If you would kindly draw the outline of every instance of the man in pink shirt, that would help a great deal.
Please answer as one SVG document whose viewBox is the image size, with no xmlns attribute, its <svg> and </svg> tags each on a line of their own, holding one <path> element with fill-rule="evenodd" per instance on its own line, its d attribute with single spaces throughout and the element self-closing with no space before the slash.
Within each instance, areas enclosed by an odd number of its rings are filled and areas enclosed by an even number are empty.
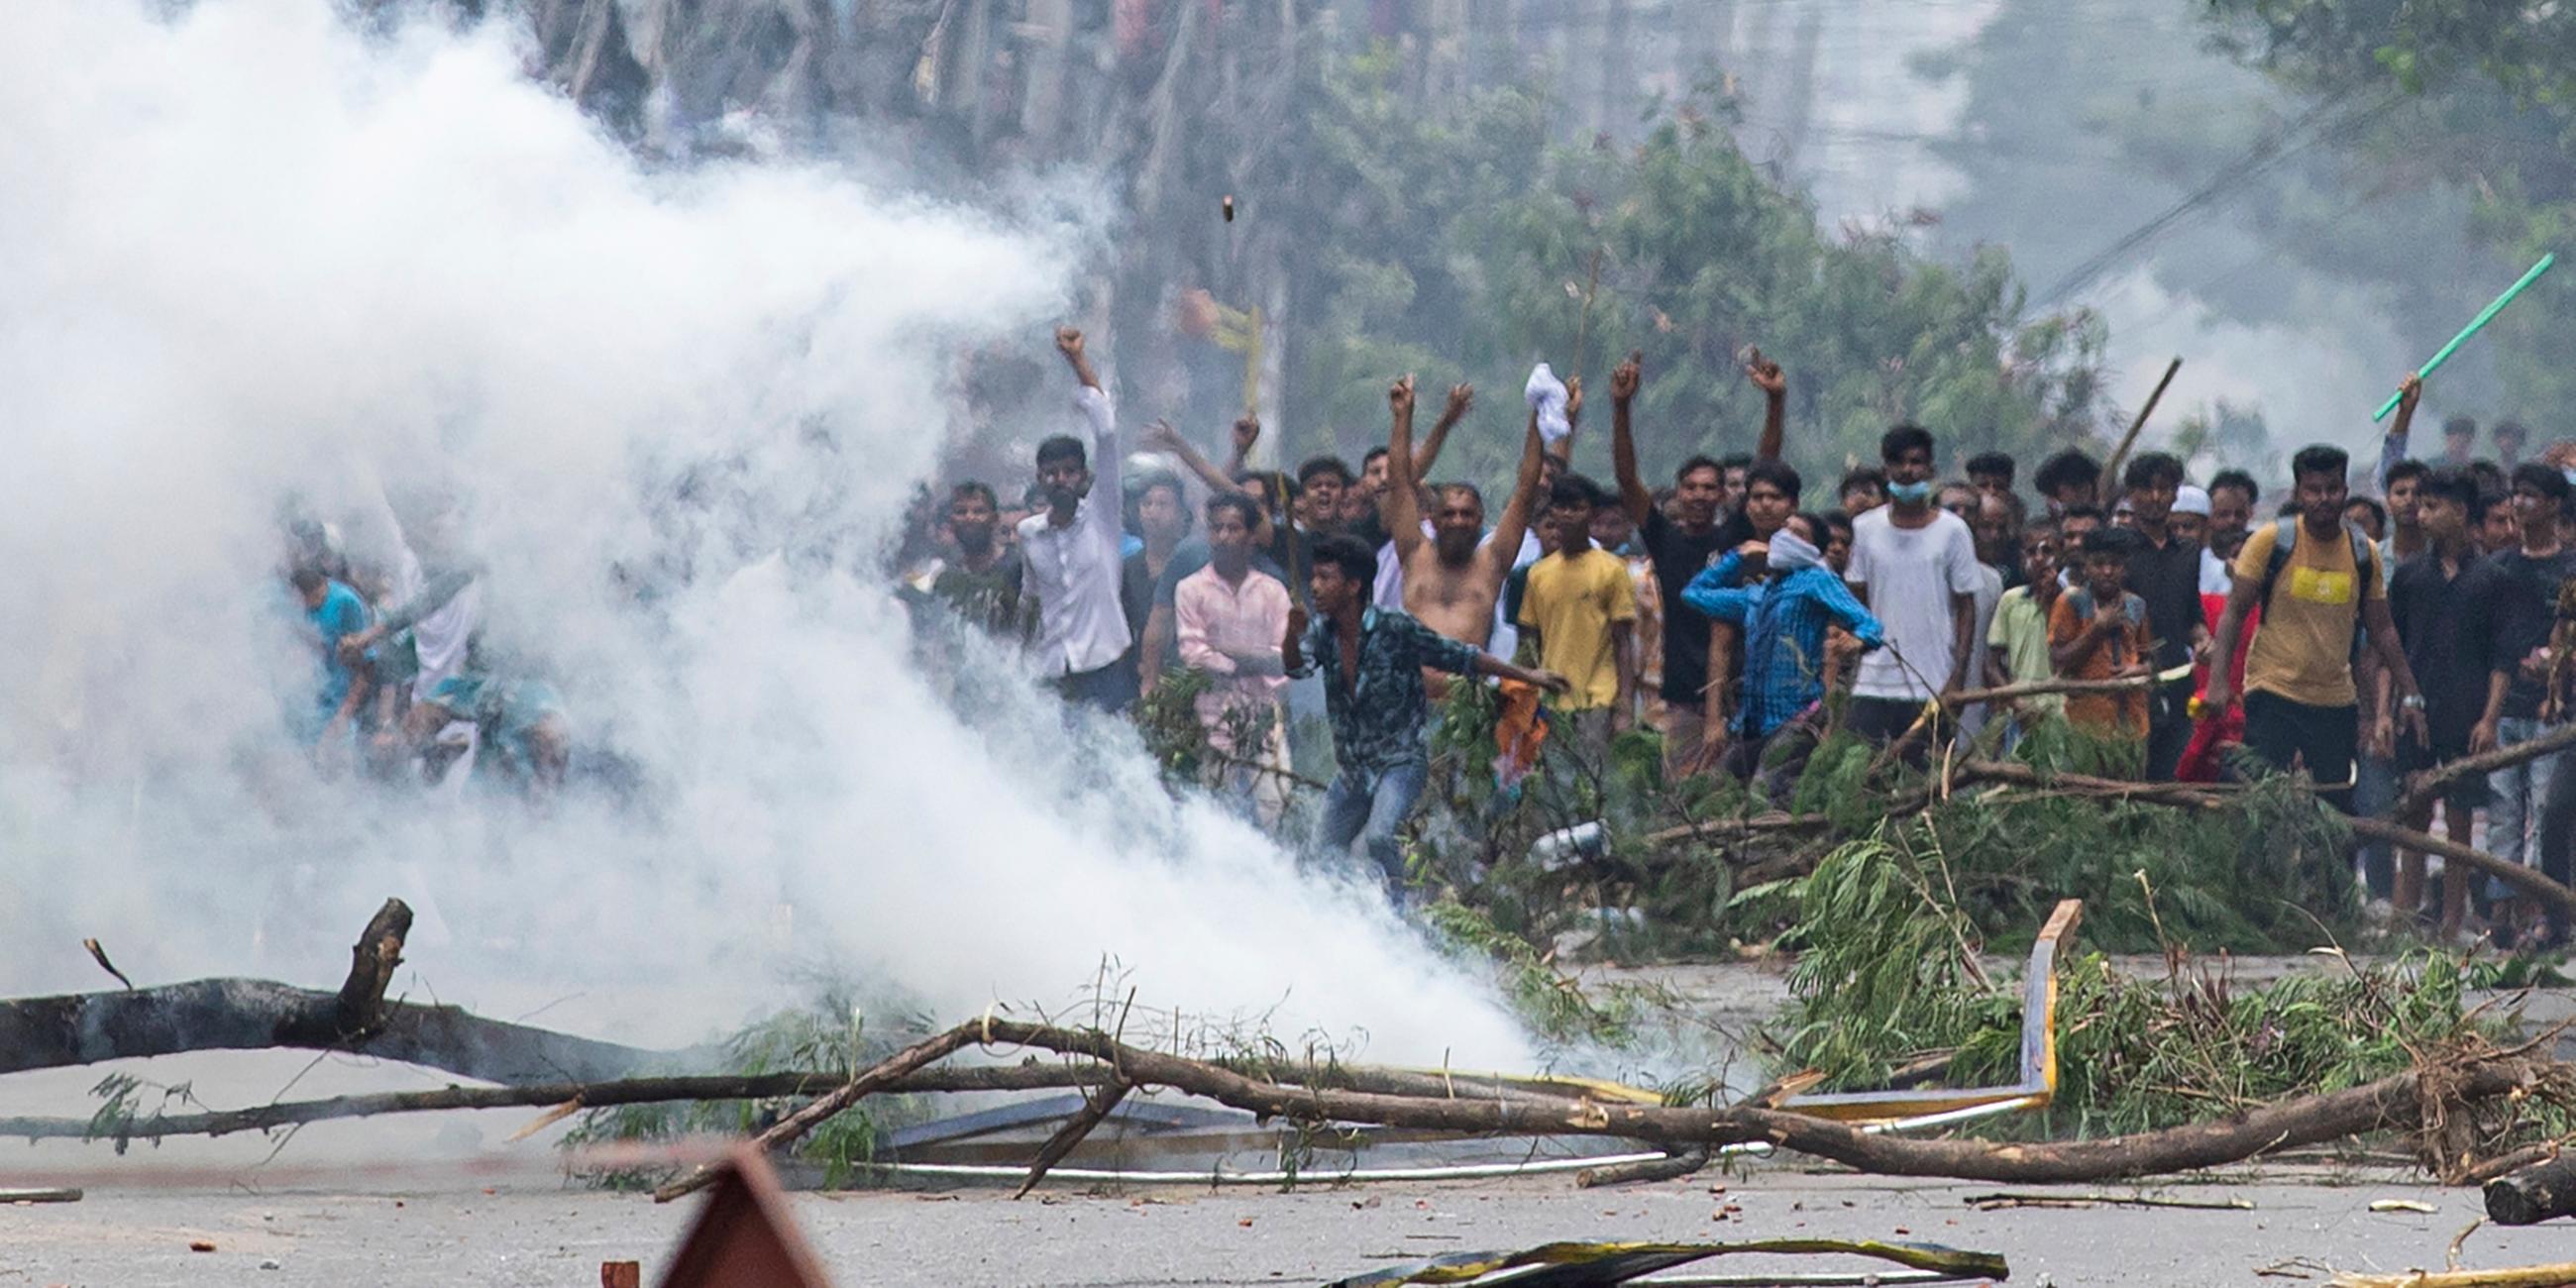
<svg viewBox="0 0 2576 1288">
<path fill-rule="evenodd" d="M 1252 568 L 1253 534 L 1261 518 L 1255 503 L 1244 494 L 1228 492 L 1211 497 L 1206 508 L 1210 563 L 1176 584 L 1174 610 L 1180 662 L 1211 677 L 1208 688 L 1196 698 L 1197 715 L 1207 733 L 1211 754 L 1209 782 L 1231 801 L 1250 801 L 1264 826 L 1274 823 L 1285 802 L 1285 743 L 1278 697 L 1286 684 L 1280 652 L 1292 602 L 1282 581 Z"/>
</svg>

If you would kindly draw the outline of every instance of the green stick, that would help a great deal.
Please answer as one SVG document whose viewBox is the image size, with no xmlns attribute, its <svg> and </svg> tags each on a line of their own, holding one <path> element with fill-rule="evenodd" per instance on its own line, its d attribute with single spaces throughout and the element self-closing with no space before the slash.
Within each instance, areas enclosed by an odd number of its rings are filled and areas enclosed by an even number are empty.
<svg viewBox="0 0 2576 1288">
<path fill-rule="evenodd" d="M 2555 256 L 2553 252 L 2545 255 L 2515 283 L 2489 305 L 2415 373 L 2418 379 L 2429 377 L 2465 342 L 2485 326 L 2519 295 L 2554 265 Z M 2402 391 L 2390 396 L 2374 415 L 2374 421 L 2384 420 L 2399 404 L 2403 397 Z"/>
</svg>

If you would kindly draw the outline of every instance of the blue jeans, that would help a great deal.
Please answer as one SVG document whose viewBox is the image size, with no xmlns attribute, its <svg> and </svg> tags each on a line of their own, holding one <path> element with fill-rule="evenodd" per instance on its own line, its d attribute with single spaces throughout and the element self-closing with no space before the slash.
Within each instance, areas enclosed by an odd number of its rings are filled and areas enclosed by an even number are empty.
<svg viewBox="0 0 2576 1288">
<path fill-rule="evenodd" d="M 1368 856 L 1379 868 L 1391 900 L 1402 907 L 1407 887 L 1404 858 L 1396 836 L 1425 789 L 1427 762 L 1416 758 L 1375 773 L 1345 765 L 1330 785 L 1315 829 L 1315 850 L 1336 859 L 1346 855 L 1354 839 L 1363 840 Z"/>
<path fill-rule="evenodd" d="M 2559 756 L 2553 755 L 2492 772 L 2489 776 L 2490 792 L 2488 850 L 2499 858 L 2538 867 L 2540 815 Z M 2498 721 L 2498 745 L 2507 748 L 2534 740 L 2549 728 L 2535 718 L 2503 718 Z M 2489 878 L 2490 898 L 2506 897 L 2513 892 L 2500 881 Z"/>
</svg>

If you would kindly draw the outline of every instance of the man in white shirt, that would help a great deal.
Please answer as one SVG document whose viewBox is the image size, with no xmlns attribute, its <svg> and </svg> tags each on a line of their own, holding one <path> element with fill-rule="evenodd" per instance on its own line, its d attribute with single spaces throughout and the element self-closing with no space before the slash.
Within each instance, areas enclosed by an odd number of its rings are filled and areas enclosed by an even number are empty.
<svg viewBox="0 0 2576 1288">
<path fill-rule="evenodd" d="M 1121 459 L 1111 403 L 1086 356 L 1081 331 L 1067 326 L 1056 331 L 1056 344 L 1081 384 L 1074 400 L 1089 424 L 1090 443 L 1062 434 L 1042 441 L 1036 451 L 1037 474 L 1048 508 L 1021 521 L 1017 529 L 1025 563 L 1024 590 L 1038 600 L 1040 625 L 1037 661 L 1066 699 L 1114 713 L 1137 698 L 1134 671 L 1117 665 L 1133 641 L 1121 604 Z"/>
<path fill-rule="evenodd" d="M 1983 581 L 1968 524 L 1933 504 L 1933 438 L 1927 430 L 1907 423 L 1888 430 L 1881 446 L 1889 503 L 1856 518 L 1848 582 L 1886 631 L 1889 646 L 1863 654 L 1846 720 L 1850 730 L 1877 743 L 1891 741 L 1910 731 L 1934 697 L 1964 689 L 1973 654 L 1976 595 Z M 1910 758 L 1920 759 L 1931 743 L 1920 738 L 1909 742 Z"/>
</svg>

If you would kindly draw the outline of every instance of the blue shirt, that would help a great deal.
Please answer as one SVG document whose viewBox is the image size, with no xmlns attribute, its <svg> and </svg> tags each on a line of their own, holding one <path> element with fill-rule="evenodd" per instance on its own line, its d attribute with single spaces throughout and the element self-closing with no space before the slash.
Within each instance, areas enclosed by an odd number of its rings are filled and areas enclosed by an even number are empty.
<svg viewBox="0 0 2576 1288">
<path fill-rule="evenodd" d="M 369 614 L 360 596 L 342 582 L 329 580 L 322 604 L 307 610 L 307 618 L 318 633 L 322 652 L 321 687 L 316 700 L 322 719 L 326 721 L 345 701 L 355 675 L 342 660 L 339 647 L 342 638 L 366 628 Z"/>
<path fill-rule="evenodd" d="M 1301 643 L 1302 664 L 1289 675 L 1322 674 L 1338 764 L 1342 771 L 1374 775 L 1426 757 L 1421 736 L 1429 705 L 1421 671 L 1426 667 L 1461 674 L 1473 673 L 1481 651 L 1437 634 L 1408 615 L 1372 608 L 1363 610 L 1355 676 L 1347 686 L 1342 678 L 1343 652 L 1332 618 L 1320 617 L 1311 623 Z"/>
<path fill-rule="evenodd" d="M 1823 641 L 1829 625 L 1841 625 L 1870 650 L 1885 644 L 1884 629 L 1829 567 L 1804 567 L 1781 577 L 1740 585 L 1745 560 L 1731 550 L 1718 563 L 1698 574 L 1682 591 L 1685 602 L 1708 617 L 1740 626 L 1744 633 L 1743 694 L 1729 727 L 1737 733 L 1766 737 L 1822 699 Z"/>
</svg>

